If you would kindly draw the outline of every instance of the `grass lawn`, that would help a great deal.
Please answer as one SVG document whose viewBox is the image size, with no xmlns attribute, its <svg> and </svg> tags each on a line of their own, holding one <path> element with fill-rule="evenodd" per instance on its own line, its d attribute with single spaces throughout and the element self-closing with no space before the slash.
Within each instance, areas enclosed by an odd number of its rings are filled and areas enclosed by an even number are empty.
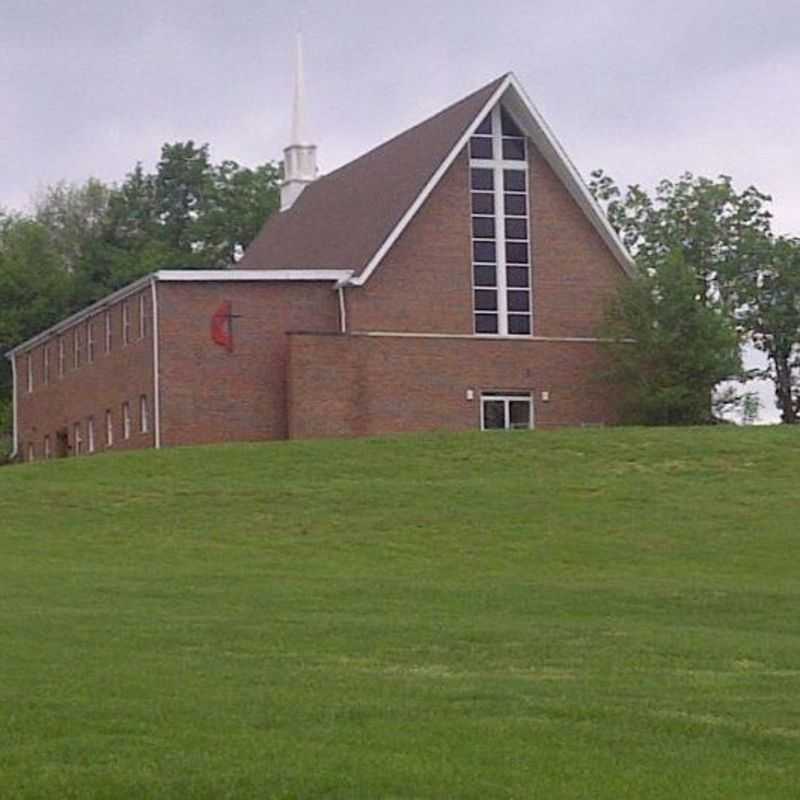
<svg viewBox="0 0 800 800">
<path fill-rule="evenodd" d="M 608 429 L 231 446 L 105 456 L 0 469 L 0 798 L 148 798 L 609 798 L 797 798 L 800 793 L 800 430 L 719 428 L 675 430 Z"/>
</svg>

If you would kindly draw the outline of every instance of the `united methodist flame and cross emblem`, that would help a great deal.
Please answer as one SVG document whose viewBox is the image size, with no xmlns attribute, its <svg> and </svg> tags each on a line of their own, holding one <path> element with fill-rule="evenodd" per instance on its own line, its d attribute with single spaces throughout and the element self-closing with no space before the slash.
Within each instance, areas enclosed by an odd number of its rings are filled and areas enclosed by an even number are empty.
<svg viewBox="0 0 800 800">
<path fill-rule="evenodd" d="M 231 354 L 234 350 L 234 329 L 233 320 L 241 318 L 242 315 L 232 314 L 232 301 L 224 301 L 212 316 L 210 329 L 211 333 L 211 338 L 214 343 L 224 348 Z"/>
</svg>

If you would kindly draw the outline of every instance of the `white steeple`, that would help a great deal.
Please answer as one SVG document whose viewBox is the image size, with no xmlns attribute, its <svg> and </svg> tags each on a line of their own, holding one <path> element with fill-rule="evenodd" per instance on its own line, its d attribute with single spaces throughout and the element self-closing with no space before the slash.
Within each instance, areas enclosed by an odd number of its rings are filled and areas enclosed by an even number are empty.
<svg viewBox="0 0 800 800">
<path fill-rule="evenodd" d="M 317 178 L 316 146 L 306 143 L 304 82 L 302 44 L 301 33 L 297 33 L 295 81 L 291 133 L 291 141 L 288 147 L 284 149 L 284 178 L 281 188 L 281 212 L 291 207 L 307 185 Z"/>
</svg>

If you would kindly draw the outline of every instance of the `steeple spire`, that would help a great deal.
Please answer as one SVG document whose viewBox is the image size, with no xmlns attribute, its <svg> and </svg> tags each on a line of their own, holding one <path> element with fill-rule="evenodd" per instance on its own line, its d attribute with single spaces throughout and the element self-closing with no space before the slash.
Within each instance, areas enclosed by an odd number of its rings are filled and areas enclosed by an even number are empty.
<svg viewBox="0 0 800 800">
<path fill-rule="evenodd" d="M 284 178 L 281 188 L 281 211 L 289 210 L 306 186 L 317 178 L 316 145 L 306 144 L 305 115 L 305 96 L 302 41 L 301 32 L 297 32 L 295 78 L 291 128 L 291 140 L 289 145 L 284 151 Z"/>
</svg>

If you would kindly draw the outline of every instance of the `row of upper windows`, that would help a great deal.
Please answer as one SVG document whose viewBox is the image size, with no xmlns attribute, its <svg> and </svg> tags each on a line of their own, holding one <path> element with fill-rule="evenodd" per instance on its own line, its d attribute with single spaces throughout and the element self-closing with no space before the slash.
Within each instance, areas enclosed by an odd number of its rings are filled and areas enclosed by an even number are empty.
<svg viewBox="0 0 800 800">
<path fill-rule="evenodd" d="M 63 378 L 68 369 L 76 370 L 84 363 L 93 364 L 99 349 L 97 345 L 97 323 L 102 319 L 103 353 L 108 354 L 113 350 L 115 338 L 113 314 L 111 310 L 107 310 L 75 326 L 70 333 L 58 335 L 53 353 L 49 342 L 28 354 L 26 369 L 26 392 L 32 393 L 37 382 L 47 386 L 50 382 L 54 371 L 59 379 Z M 131 311 L 131 301 L 125 300 L 120 305 L 120 320 L 118 332 L 123 347 L 131 344 L 134 340 L 134 329 Z M 135 304 L 138 308 L 136 331 L 138 341 L 147 338 L 150 328 L 149 316 L 150 307 L 146 294 L 140 294 Z M 40 372 L 35 366 L 39 362 Z"/>
<path fill-rule="evenodd" d="M 37 442 L 28 442 L 26 455 L 29 462 L 35 461 L 39 457 L 47 459 L 97 452 L 97 442 L 95 416 L 88 416 L 85 421 L 75 422 L 70 429 L 65 428 L 53 435 L 46 434 L 41 443 L 41 449 L 37 449 Z M 139 407 L 138 430 L 140 434 L 149 434 L 151 429 L 149 403 L 147 395 L 141 395 L 139 399 Z M 121 404 L 121 438 L 128 441 L 132 435 L 133 422 L 130 403 L 126 401 Z M 105 414 L 104 427 L 105 449 L 113 448 L 115 437 L 114 415 L 111 409 L 106 409 Z"/>
</svg>

